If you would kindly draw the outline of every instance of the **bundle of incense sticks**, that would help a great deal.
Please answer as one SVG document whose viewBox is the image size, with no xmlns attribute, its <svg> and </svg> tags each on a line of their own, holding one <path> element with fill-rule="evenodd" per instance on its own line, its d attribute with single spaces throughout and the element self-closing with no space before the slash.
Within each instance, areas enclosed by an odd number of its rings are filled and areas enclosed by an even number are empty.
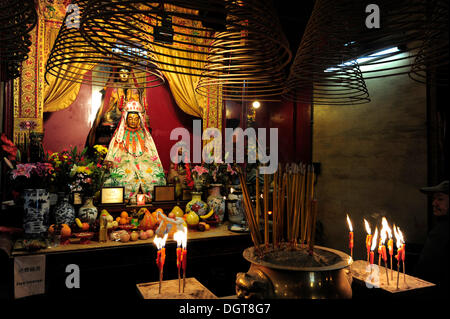
<svg viewBox="0 0 450 319">
<path fill-rule="evenodd" d="M 244 205 L 244 210 L 249 228 L 252 240 L 257 251 L 260 253 L 261 237 L 259 226 L 256 222 L 256 217 L 248 190 L 247 185 L 245 181 L 245 177 L 243 174 L 242 170 L 239 166 L 237 169 L 240 181 Z"/>
<path fill-rule="evenodd" d="M 315 228 L 317 217 L 317 202 L 314 189 L 315 175 L 313 165 L 299 164 L 287 164 L 283 167 L 279 165 L 278 170 L 272 175 L 264 174 L 264 185 L 261 189 L 258 178 L 259 174 L 257 172 L 256 191 L 255 195 L 256 201 L 256 209 L 253 208 L 245 181 L 245 179 L 240 170 L 240 179 L 244 202 L 244 206 L 249 226 L 255 246 L 262 242 L 259 225 L 259 217 L 264 217 L 264 243 L 267 251 L 270 244 L 270 239 L 272 239 L 272 245 L 273 249 L 279 249 L 282 245 L 283 241 L 290 243 L 292 248 L 295 248 L 300 242 L 303 248 L 306 244 L 308 249 L 312 254 L 314 247 Z M 272 236 L 270 237 L 269 211 L 272 211 Z M 270 193 L 270 181 L 273 180 L 273 186 L 272 199 L 269 201 Z M 263 205 L 260 204 L 261 191 L 263 196 Z"/>
</svg>

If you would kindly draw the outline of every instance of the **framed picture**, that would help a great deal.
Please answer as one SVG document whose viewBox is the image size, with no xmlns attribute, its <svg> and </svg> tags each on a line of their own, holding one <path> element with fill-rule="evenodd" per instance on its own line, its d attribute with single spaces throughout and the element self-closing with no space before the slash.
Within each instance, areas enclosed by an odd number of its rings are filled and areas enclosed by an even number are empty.
<svg viewBox="0 0 450 319">
<path fill-rule="evenodd" d="M 154 194 L 153 201 L 157 202 L 160 201 L 174 201 L 175 199 L 175 186 L 154 186 Z"/>
<path fill-rule="evenodd" d="M 83 204 L 82 199 L 82 193 L 79 191 L 74 191 L 72 194 L 72 201 L 73 205 L 81 205 Z"/>
<path fill-rule="evenodd" d="M 124 187 L 103 187 L 101 190 L 101 204 L 123 204 L 124 202 L 124 191 L 125 191 Z"/>
<path fill-rule="evenodd" d="M 182 195 L 182 199 L 183 201 L 187 200 L 191 200 L 192 199 L 191 190 L 187 189 L 183 189 Z"/>
</svg>

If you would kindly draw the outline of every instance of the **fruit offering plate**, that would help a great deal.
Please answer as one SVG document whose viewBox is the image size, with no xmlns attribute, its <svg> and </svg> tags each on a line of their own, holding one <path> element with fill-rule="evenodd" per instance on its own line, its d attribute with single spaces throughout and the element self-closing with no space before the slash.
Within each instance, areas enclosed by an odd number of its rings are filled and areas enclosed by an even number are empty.
<svg viewBox="0 0 450 319">
<path fill-rule="evenodd" d="M 133 230 L 137 230 L 137 227 L 133 225 L 129 224 L 125 224 L 127 225 L 119 225 L 119 228 L 123 230 L 131 231 Z"/>
<path fill-rule="evenodd" d="M 79 233 L 74 233 L 74 236 L 80 239 L 80 244 L 88 244 L 90 243 L 90 239 L 94 236 L 94 233 L 92 232 L 81 232 Z"/>
</svg>

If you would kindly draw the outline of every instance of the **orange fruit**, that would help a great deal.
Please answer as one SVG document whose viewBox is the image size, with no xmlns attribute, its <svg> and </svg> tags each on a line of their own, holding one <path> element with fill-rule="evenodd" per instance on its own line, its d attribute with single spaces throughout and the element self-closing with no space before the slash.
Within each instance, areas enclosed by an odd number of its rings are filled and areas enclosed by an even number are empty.
<svg viewBox="0 0 450 319">
<path fill-rule="evenodd" d="M 52 224 L 48 229 L 48 233 L 53 234 L 54 232 L 54 224 Z"/>
<path fill-rule="evenodd" d="M 63 227 L 61 229 L 61 236 L 66 237 L 70 237 L 71 235 L 71 231 L 70 227 L 65 224 L 63 224 Z"/>
<path fill-rule="evenodd" d="M 128 223 L 128 219 L 129 218 L 121 217 L 119 223 L 120 225 L 124 225 Z"/>
<path fill-rule="evenodd" d="M 83 223 L 82 224 L 82 230 L 84 231 L 88 231 L 90 226 L 89 225 L 89 224 L 85 222 Z"/>
<path fill-rule="evenodd" d="M 123 218 L 128 218 L 128 213 L 126 211 L 122 211 L 121 215 L 119 216 Z"/>
<path fill-rule="evenodd" d="M 116 220 L 119 224 L 120 223 L 121 217 L 120 216 L 116 218 Z"/>
</svg>

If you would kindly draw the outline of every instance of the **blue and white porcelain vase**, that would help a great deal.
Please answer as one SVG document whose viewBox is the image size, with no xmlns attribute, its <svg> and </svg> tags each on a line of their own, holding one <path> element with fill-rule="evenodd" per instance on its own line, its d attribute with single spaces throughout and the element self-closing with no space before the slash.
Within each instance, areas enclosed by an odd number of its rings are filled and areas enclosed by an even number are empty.
<svg viewBox="0 0 450 319">
<path fill-rule="evenodd" d="M 54 215 L 55 213 L 55 223 L 58 225 L 62 224 L 66 224 L 70 226 L 74 223 L 75 219 L 76 212 L 74 207 L 69 201 L 69 196 L 64 193 L 58 193 L 59 201 L 55 208 Z"/>
<path fill-rule="evenodd" d="M 211 188 L 209 190 L 210 193 L 207 199 L 207 204 L 210 209 L 213 209 L 215 214 L 219 217 L 219 221 L 223 223 L 225 212 L 225 200 L 223 196 L 222 196 L 220 192 L 222 184 L 210 184 Z"/>
<path fill-rule="evenodd" d="M 38 237 L 42 235 L 47 231 L 48 227 L 48 223 L 50 207 L 50 196 L 49 192 L 45 189 L 25 189 L 23 194 L 24 200 L 24 215 L 23 224 L 24 232 L 26 237 Z"/>
<path fill-rule="evenodd" d="M 242 195 L 241 191 L 235 189 L 238 187 L 234 187 L 234 191 L 228 195 L 227 205 L 228 219 L 231 223 L 240 225 L 241 224 L 242 224 L 245 220 L 244 210 L 242 200 Z"/>
<path fill-rule="evenodd" d="M 93 201 L 93 197 L 87 197 L 85 200 L 84 204 L 79 209 L 78 213 L 78 217 L 81 221 L 82 222 L 86 222 L 90 224 L 92 224 L 96 221 L 98 213 L 98 209 L 94 206 Z"/>
</svg>

